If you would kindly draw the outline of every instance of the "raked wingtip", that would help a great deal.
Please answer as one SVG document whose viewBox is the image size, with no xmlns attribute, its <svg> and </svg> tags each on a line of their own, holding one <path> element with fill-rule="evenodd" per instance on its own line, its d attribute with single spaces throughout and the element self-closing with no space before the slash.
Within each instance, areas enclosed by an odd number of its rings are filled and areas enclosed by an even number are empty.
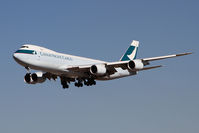
<svg viewBox="0 0 199 133">
<path fill-rule="evenodd" d="M 181 56 L 193 54 L 193 52 L 189 52 L 185 53 L 178 54 L 175 56 Z"/>
</svg>

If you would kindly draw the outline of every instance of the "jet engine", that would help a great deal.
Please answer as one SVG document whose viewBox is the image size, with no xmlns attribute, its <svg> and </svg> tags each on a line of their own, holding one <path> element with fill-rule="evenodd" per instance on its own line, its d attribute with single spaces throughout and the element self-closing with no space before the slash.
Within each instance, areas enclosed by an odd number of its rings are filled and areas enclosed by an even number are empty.
<svg viewBox="0 0 199 133">
<path fill-rule="evenodd" d="M 129 61 L 129 63 L 127 65 L 128 69 L 132 71 L 143 69 L 144 65 L 142 61 L 143 60 L 133 60 Z"/>
<path fill-rule="evenodd" d="M 43 83 L 46 79 L 46 78 L 42 72 L 37 72 L 32 74 L 28 73 L 26 74 L 24 78 L 24 81 L 29 84 Z"/>
<path fill-rule="evenodd" d="M 31 74 L 29 73 L 27 73 L 24 77 L 24 82 L 30 84 L 31 84 L 32 80 L 31 78 Z"/>
<path fill-rule="evenodd" d="M 107 69 L 106 69 L 105 65 L 99 64 L 101 65 L 92 65 L 90 69 L 91 74 L 99 76 L 102 76 L 106 74 L 107 73 Z"/>
</svg>

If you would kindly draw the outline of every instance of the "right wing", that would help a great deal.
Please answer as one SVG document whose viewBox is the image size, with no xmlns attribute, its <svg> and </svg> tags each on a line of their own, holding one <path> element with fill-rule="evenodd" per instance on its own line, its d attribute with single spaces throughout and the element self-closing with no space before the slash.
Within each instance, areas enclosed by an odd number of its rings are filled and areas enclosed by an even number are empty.
<svg viewBox="0 0 199 133">
<path fill-rule="evenodd" d="M 108 71 L 110 75 L 111 74 L 112 74 L 116 72 L 116 69 L 114 69 L 119 67 L 125 70 L 125 69 L 129 69 L 128 65 L 130 61 L 134 61 L 134 62 L 136 61 L 143 63 L 143 66 L 149 65 L 149 62 L 152 61 L 159 60 L 181 56 L 192 54 L 193 53 L 180 53 L 182 54 L 177 54 L 162 56 L 155 57 L 149 58 L 138 59 L 134 60 L 126 61 L 108 62 L 97 64 L 92 64 L 76 66 L 69 66 L 64 69 L 66 70 L 78 72 L 90 72 L 90 70 L 91 66 L 96 65 L 104 65 L 104 68 L 105 66 Z M 135 69 L 132 71 L 139 71 L 152 69 L 162 67 L 161 65 L 157 65 L 159 66 L 144 67 L 140 69 Z"/>
</svg>

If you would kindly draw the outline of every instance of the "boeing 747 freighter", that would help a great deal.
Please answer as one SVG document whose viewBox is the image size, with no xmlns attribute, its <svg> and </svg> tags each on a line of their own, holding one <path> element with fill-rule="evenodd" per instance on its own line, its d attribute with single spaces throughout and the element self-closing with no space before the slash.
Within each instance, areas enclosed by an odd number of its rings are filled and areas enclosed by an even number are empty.
<svg viewBox="0 0 199 133">
<path fill-rule="evenodd" d="M 155 66 L 148 66 L 151 61 L 160 60 L 168 58 L 172 58 L 174 57 L 187 55 L 192 53 L 186 53 L 163 56 L 148 58 L 136 59 L 139 43 L 138 41 L 133 40 L 130 46 L 120 60 L 115 62 L 109 62 L 71 55 L 59 53 L 49 49 L 42 47 L 34 45 L 26 44 L 20 47 L 13 55 L 14 60 L 27 69 L 27 73 L 24 77 L 24 81 L 29 84 L 43 83 L 47 79 L 51 80 L 52 79 L 56 80 L 59 77 L 63 88 L 68 88 L 71 82 L 75 82 L 74 85 L 78 87 L 82 87 L 84 83 L 84 85 L 88 86 L 95 85 L 97 80 L 110 80 L 124 77 L 129 76 L 136 75 L 139 71 L 152 69 L 161 67 L 161 65 Z M 38 72 L 30 73 L 30 69 L 38 70 Z"/>
</svg>

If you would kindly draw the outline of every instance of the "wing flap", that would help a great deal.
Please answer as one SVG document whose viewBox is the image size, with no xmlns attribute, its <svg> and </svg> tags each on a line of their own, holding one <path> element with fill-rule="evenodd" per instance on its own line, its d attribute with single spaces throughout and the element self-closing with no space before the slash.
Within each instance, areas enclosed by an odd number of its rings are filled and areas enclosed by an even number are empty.
<svg viewBox="0 0 199 133">
<path fill-rule="evenodd" d="M 66 68 L 66 70 L 73 71 L 79 71 L 79 70 L 83 71 L 87 71 L 91 66 L 92 65 L 86 65 L 84 66 L 71 66 Z"/>
</svg>

